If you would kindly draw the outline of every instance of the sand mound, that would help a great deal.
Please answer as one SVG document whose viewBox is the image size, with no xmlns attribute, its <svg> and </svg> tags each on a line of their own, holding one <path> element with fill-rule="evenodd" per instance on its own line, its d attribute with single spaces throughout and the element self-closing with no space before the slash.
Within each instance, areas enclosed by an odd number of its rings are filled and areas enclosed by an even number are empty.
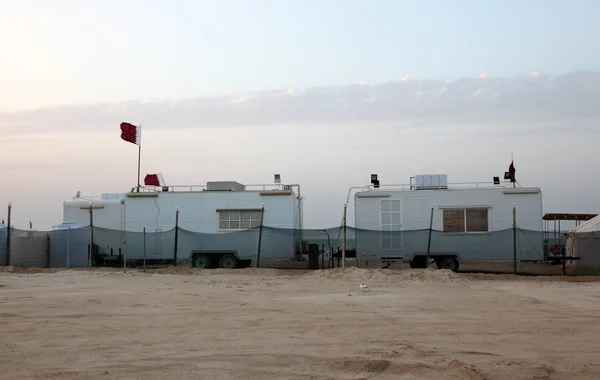
<svg viewBox="0 0 600 380">
<path fill-rule="evenodd" d="M 30 268 L 19 266 L 15 266 L 9 265 L 11 266 L 0 266 L 0 272 L 9 273 L 54 273 L 62 270 L 63 269 L 55 268 Z"/>
<path fill-rule="evenodd" d="M 520 275 L 497 273 L 465 273 L 461 275 L 466 279 L 485 281 L 510 281 L 517 282 L 515 281 L 524 282 L 558 282 L 581 283 L 587 283 L 600 282 L 600 276 L 572 276 L 554 275 L 550 276 L 544 275 Z"/>
<path fill-rule="evenodd" d="M 400 282 L 414 282 L 437 283 L 453 283 L 466 282 L 467 280 L 461 276 L 447 269 L 438 270 L 430 269 L 414 269 L 400 270 L 378 269 L 364 269 L 353 267 L 349 267 L 344 269 L 335 268 L 337 269 L 320 270 L 307 274 L 306 276 L 319 279 L 342 280 L 351 280 L 364 282 L 369 281 Z"/>
<path fill-rule="evenodd" d="M 184 266 L 170 266 L 170 267 L 155 269 L 147 269 L 146 273 L 155 274 L 169 274 L 192 275 L 204 275 L 208 276 L 213 275 L 238 275 L 247 276 L 251 275 L 266 276 L 278 276 L 281 274 L 279 269 L 261 268 L 251 268 L 229 269 L 223 269 L 219 268 L 213 269 L 201 269 Z"/>
</svg>

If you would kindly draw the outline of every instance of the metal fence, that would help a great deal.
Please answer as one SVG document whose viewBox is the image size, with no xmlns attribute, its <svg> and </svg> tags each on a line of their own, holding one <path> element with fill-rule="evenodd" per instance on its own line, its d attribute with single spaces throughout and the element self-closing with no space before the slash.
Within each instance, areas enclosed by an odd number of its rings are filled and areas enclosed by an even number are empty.
<svg viewBox="0 0 600 380">
<path fill-rule="evenodd" d="M 266 226 L 236 232 L 218 233 L 198 233 L 179 228 L 174 228 L 166 231 L 134 232 L 88 226 L 84 227 L 47 231 L 34 231 L 11 229 L 9 240 L 6 228 L 0 229 L 0 265 L 16 265 L 30 267 L 72 268 L 114 264 L 119 265 L 137 260 L 144 260 L 160 264 L 179 264 L 188 265 L 194 251 L 233 251 L 243 260 L 252 260 L 253 266 L 260 260 L 261 266 L 288 267 L 296 263 L 296 267 L 303 268 L 311 267 L 328 268 L 340 265 L 344 235 L 346 240 L 345 250 L 346 264 L 372 268 L 381 267 L 382 259 L 394 257 L 400 266 L 408 267 L 414 254 L 430 254 L 455 253 L 459 255 L 462 270 L 511 272 L 515 271 L 542 274 L 577 273 L 581 268 L 576 261 L 558 259 L 548 252 L 547 248 L 550 243 L 544 231 L 534 231 L 517 228 L 476 234 L 455 234 L 432 230 L 387 231 L 358 229 L 337 227 L 325 229 L 309 229 L 299 230 L 275 228 Z"/>
</svg>

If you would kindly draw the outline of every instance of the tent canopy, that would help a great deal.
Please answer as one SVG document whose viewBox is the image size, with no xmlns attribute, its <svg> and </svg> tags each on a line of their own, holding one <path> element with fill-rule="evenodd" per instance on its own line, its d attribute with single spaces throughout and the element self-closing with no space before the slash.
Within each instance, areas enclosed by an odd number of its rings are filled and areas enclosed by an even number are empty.
<svg viewBox="0 0 600 380">
<path fill-rule="evenodd" d="M 577 234 L 595 232 L 599 232 L 600 230 L 600 215 L 597 216 L 585 222 L 569 231 L 569 234 Z"/>
<path fill-rule="evenodd" d="M 570 230 L 567 235 L 566 255 L 581 258 L 577 261 L 570 262 L 569 266 L 577 267 L 583 273 L 588 272 L 596 274 L 600 271 L 600 215 Z"/>
</svg>

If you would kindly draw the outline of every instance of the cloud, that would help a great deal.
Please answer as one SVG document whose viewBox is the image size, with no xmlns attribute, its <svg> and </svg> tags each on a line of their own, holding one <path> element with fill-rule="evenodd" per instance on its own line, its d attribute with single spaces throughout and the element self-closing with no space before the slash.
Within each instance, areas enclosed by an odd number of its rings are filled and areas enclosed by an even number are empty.
<svg viewBox="0 0 600 380">
<path fill-rule="evenodd" d="M 536 72 L 524 77 L 498 78 L 483 74 L 448 82 L 435 79 L 417 79 L 405 77 L 400 80 L 376 84 L 358 83 L 341 86 L 317 87 L 231 94 L 211 97 L 97 104 L 50 107 L 12 113 L 0 112 L 0 129 L 4 136 L 42 133 L 113 132 L 121 121 L 141 123 L 148 129 L 214 128 L 234 126 L 302 124 L 319 125 L 347 125 L 355 123 L 411 123 L 420 125 L 456 123 L 475 125 L 479 123 L 561 123 L 576 128 L 592 128 L 600 119 L 600 72 L 575 72 L 558 76 L 548 76 Z"/>
</svg>

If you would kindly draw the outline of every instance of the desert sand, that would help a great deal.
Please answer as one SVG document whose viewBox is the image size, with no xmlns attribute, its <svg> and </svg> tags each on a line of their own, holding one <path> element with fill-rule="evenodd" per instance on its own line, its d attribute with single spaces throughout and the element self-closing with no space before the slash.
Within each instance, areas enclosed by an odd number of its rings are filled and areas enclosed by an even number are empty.
<svg viewBox="0 0 600 380">
<path fill-rule="evenodd" d="M 313 271 L 264 269 L 216 270 L 197 270 L 182 267 L 143 271 L 101 270 L 26 270 L 0 267 L 0 379 L 8 379 L 362 379 L 600 379 L 600 280 L 590 277 L 518 277 L 507 275 L 456 274 L 445 270 L 369 270 L 353 268 Z"/>
</svg>

